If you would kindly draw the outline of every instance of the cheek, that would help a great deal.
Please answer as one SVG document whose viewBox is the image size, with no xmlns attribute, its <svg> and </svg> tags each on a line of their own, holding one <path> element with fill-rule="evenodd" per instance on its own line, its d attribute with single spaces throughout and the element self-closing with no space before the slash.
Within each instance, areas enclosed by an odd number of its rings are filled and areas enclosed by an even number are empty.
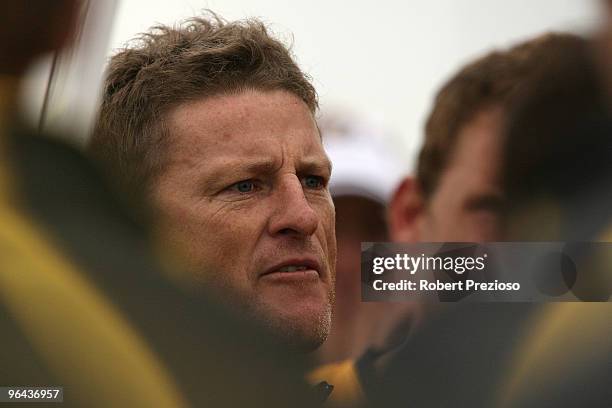
<svg viewBox="0 0 612 408">
<path fill-rule="evenodd" d="M 216 207 L 208 211 L 208 216 L 205 222 L 204 233 L 208 239 L 202 245 L 207 246 L 206 251 L 220 271 L 233 273 L 232 279 L 242 279 L 248 276 L 254 265 L 254 261 L 257 257 L 258 248 L 261 248 L 261 239 L 266 230 L 267 222 L 267 212 L 258 208 L 244 208 L 240 209 L 227 206 L 220 208 Z"/>
<path fill-rule="evenodd" d="M 257 218 L 252 215 L 247 217 L 239 211 L 229 211 L 204 201 L 197 201 L 176 201 L 163 203 L 158 219 L 163 236 L 168 244 L 176 248 L 178 253 L 182 255 L 188 263 L 199 274 L 222 274 L 229 277 L 235 278 L 233 270 L 243 270 L 257 240 Z"/>
<path fill-rule="evenodd" d="M 500 240 L 502 235 L 501 218 L 498 213 L 484 211 L 473 214 L 472 223 L 474 227 L 474 233 L 476 236 L 474 240 L 483 241 L 495 241 Z"/>
<path fill-rule="evenodd" d="M 431 201 L 424 211 L 424 215 L 418 225 L 420 241 L 429 241 L 446 240 L 446 235 L 448 235 L 447 229 L 451 223 L 448 222 L 450 209 L 448 204 L 437 198 Z M 455 224 L 457 221 L 455 218 Z"/>
<path fill-rule="evenodd" d="M 331 200 L 320 207 L 319 211 L 321 223 L 320 225 L 320 229 L 324 238 L 321 243 L 326 250 L 331 264 L 334 268 L 335 266 L 337 254 L 336 231 L 335 227 L 336 223 L 335 218 L 335 209 Z"/>
<path fill-rule="evenodd" d="M 184 202 L 167 203 L 164 207 L 160 208 L 160 214 L 157 218 L 159 229 L 168 245 L 174 248 L 195 271 L 199 274 L 202 269 L 212 260 L 211 258 L 217 252 L 215 246 L 216 240 L 213 239 L 209 232 L 211 230 L 208 220 L 195 208 Z"/>
</svg>

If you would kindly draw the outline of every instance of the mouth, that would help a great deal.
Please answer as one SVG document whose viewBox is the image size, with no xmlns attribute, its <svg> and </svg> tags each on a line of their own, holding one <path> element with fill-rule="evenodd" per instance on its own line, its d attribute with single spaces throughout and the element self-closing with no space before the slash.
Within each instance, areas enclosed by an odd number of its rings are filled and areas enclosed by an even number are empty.
<svg viewBox="0 0 612 408">
<path fill-rule="evenodd" d="M 260 278 L 283 280 L 292 281 L 297 280 L 320 279 L 322 275 L 322 267 L 320 262 L 314 259 L 288 259 L 274 265 L 266 269 L 260 276 Z"/>
<path fill-rule="evenodd" d="M 302 265 L 287 265 L 289 266 L 282 267 L 277 271 L 281 272 L 293 272 L 306 270 L 310 269 L 306 266 Z"/>
</svg>

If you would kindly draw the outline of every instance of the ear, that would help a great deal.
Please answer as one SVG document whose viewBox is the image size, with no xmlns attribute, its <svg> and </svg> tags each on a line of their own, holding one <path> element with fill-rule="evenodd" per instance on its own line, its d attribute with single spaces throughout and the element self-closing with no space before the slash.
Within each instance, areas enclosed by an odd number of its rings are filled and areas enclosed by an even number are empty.
<svg viewBox="0 0 612 408">
<path fill-rule="evenodd" d="M 420 225 L 424 209 L 424 202 L 422 193 L 418 183 L 414 177 L 409 176 L 404 178 L 395 192 L 392 198 L 388 209 L 389 229 L 391 240 L 398 242 L 417 242 L 420 237 Z"/>
</svg>

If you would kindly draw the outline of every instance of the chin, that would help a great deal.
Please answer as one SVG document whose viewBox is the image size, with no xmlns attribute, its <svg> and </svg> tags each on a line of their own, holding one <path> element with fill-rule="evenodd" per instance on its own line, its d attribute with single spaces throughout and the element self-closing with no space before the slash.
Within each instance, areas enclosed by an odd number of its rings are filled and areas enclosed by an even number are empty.
<svg viewBox="0 0 612 408">
<path fill-rule="evenodd" d="M 282 308 L 282 305 L 263 305 L 258 313 L 262 317 L 263 323 L 277 335 L 282 342 L 287 344 L 289 348 L 301 352 L 310 352 L 316 350 L 326 339 L 329 333 L 331 326 L 331 304 L 327 301 L 325 304 L 295 305 L 290 309 Z"/>
</svg>

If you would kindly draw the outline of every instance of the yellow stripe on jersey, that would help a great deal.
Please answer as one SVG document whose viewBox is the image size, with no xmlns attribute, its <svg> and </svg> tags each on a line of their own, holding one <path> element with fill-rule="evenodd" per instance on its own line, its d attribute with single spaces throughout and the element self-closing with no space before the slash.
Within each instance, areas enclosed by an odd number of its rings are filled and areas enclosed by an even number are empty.
<svg viewBox="0 0 612 408">
<path fill-rule="evenodd" d="M 334 387 L 329 399 L 326 401 L 325 406 L 336 407 L 351 407 L 360 406 L 365 400 L 361 383 L 359 379 L 354 360 L 347 360 L 336 363 L 333 363 L 321 366 L 310 372 L 306 379 L 314 386 L 322 381 L 326 381 Z"/>
<path fill-rule="evenodd" d="M 7 204 L 6 197 L 0 193 L 0 299 L 48 368 L 56 377 L 65 387 L 65 401 L 87 407 L 183 407 L 187 405 L 174 382 L 147 344 L 121 315 L 72 264 L 50 245 L 41 232 L 14 208 Z"/>
</svg>

